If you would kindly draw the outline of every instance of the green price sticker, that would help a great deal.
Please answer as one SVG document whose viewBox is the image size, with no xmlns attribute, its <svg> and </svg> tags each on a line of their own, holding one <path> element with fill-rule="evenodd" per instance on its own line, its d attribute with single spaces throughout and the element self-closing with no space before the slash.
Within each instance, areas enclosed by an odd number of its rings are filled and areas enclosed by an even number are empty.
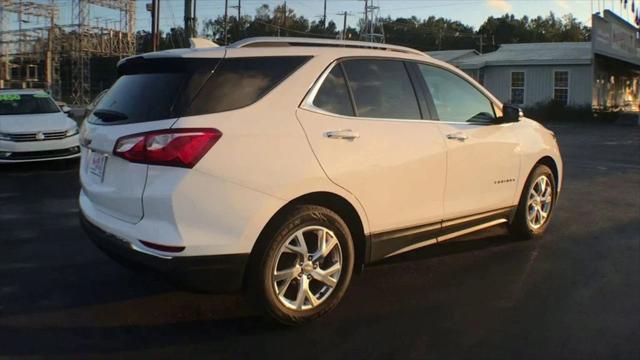
<svg viewBox="0 0 640 360">
<path fill-rule="evenodd" d="M 0 94 L 0 101 L 19 101 L 21 98 L 21 96 L 17 94 Z"/>
</svg>

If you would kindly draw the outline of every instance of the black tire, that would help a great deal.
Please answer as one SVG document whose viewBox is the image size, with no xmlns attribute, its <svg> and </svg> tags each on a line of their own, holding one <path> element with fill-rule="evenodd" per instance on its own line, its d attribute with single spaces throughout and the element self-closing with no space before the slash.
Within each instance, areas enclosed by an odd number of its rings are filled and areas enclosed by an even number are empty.
<svg viewBox="0 0 640 360">
<path fill-rule="evenodd" d="M 557 193 L 556 180 L 551 170 L 546 166 L 542 164 L 538 164 L 531 172 L 523 189 L 520 198 L 516 212 L 509 226 L 509 230 L 513 238 L 517 240 L 528 240 L 539 236 L 543 234 L 548 226 L 555 206 Z M 547 177 L 551 186 L 551 203 L 548 215 L 542 224 L 537 227 L 533 227 L 528 220 L 528 200 L 529 194 L 536 180 L 543 176 Z"/>
<path fill-rule="evenodd" d="M 353 271 L 354 259 L 354 248 L 351 234 L 347 225 L 335 212 L 320 206 L 301 205 L 294 208 L 278 222 L 271 232 L 260 239 L 253 253 L 249 269 L 246 293 L 252 302 L 256 305 L 268 316 L 281 324 L 290 325 L 299 325 L 321 317 L 335 308 L 338 304 L 348 288 Z M 278 255 L 281 248 L 294 233 L 310 226 L 319 226 L 331 230 L 339 242 L 341 253 L 342 264 L 337 284 L 324 300 L 315 307 L 306 310 L 289 308 L 283 304 L 276 293 L 273 283 L 273 269 L 275 268 Z M 291 284 L 299 280 L 294 279 Z"/>
</svg>

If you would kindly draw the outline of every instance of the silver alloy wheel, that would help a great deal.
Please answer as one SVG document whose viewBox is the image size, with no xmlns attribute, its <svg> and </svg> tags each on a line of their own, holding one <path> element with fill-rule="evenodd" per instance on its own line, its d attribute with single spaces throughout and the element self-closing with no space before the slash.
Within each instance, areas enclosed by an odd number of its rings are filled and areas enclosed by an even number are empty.
<svg viewBox="0 0 640 360">
<path fill-rule="evenodd" d="M 299 230 L 286 240 L 278 252 L 272 274 L 273 289 L 279 300 L 286 307 L 295 310 L 308 310 L 316 307 L 328 298 L 338 284 L 342 267 L 342 251 L 337 238 L 333 232 L 323 226 L 310 226 Z"/>
<path fill-rule="evenodd" d="M 553 198 L 553 189 L 551 183 L 546 175 L 542 175 L 534 182 L 530 189 L 527 202 L 527 218 L 529 226 L 534 229 L 540 228 L 547 220 L 551 209 Z"/>
</svg>

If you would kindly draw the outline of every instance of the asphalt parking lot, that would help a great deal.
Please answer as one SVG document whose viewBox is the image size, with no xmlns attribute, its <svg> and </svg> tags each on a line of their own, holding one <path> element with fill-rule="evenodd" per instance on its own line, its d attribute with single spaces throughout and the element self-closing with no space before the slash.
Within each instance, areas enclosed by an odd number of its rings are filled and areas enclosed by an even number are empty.
<svg viewBox="0 0 640 360">
<path fill-rule="evenodd" d="M 341 306 L 328 317 L 302 328 L 284 329 L 260 318 L 236 295 L 208 295 L 184 293 L 126 270 L 99 252 L 86 238 L 78 222 L 77 196 L 79 189 L 76 163 L 59 163 L 0 166 L 0 357 L 13 358 L 25 356 L 70 358 L 105 357 L 163 358 L 192 356 L 214 358 L 404 359 L 409 358 L 561 358 L 640 359 L 640 335 L 640 128 L 608 125 L 560 125 L 551 127 L 557 132 L 565 160 L 565 186 L 546 236 L 536 241 L 512 242 L 501 228 L 409 253 L 368 268 L 355 279 Z"/>
</svg>

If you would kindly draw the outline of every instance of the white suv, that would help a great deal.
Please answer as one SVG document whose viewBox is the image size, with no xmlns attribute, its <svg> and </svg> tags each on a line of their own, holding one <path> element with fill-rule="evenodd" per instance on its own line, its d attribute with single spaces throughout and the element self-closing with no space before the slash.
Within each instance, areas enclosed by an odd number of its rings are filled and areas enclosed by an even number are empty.
<svg viewBox="0 0 640 360">
<path fill-rule="evenodd" d="M 120 77 L 96 107 L 81 131 L 82 156 L 80 205 L 84 227 L 97 245 L 119 262 L 150 270 L 189 288 L 218 292 L 244 289 L 265 312 L 282 323 L 295 324 L 317 318 L 336 306 L 348 287 L 354 269 L 391 256 L 505 222 L 522 239 L 542 234 L 547 226 L 561 186 L 562 162 L 554 134 L 533 120 L 523 118 L 518 108 L 504 105 L 463 72 L 412 49 L 380 44 L 287 38 L 252 38 L 224 47 L 165 51 L 127 58 L 118 64 Z"/>
</svg>

